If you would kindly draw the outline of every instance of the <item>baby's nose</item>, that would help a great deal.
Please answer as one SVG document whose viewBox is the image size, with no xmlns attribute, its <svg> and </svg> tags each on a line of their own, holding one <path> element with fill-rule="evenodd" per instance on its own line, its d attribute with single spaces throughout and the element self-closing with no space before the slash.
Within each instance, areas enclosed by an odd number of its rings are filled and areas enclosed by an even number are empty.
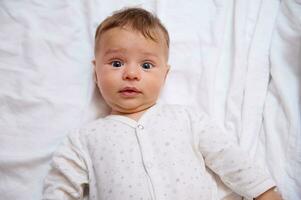
<svg viewBox="0 0 301 200">
<path fill-rule="evenodd" d="M 128 65 L 124 67 L 123 78 L 125 80 L 140 80 L 140 69 L 138 65 L 132 64 L 130 65 Z"/>
</svg>

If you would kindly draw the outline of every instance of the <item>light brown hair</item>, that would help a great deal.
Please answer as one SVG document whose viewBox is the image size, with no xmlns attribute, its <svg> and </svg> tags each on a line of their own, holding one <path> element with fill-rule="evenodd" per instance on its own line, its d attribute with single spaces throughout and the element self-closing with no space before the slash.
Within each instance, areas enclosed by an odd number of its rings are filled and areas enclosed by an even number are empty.
<svg viewBox="0 0 301 200">
<path fill-rule="evenodd" d="M 98 27 L 95 34 L 95 46 L 94 51 L 96 55 L 99 40 L 102 34 L 110 29 L 117 27 L 121 27 L 128 26 L 134 30 L 140 32 L 145 38 L 150 39 L 156 42 L 160 39 L 160 32 L 162 33 L 167 47 L 167 52 L 169 48 L 169 35 L 167 30 L 160 21 L 158 17 L 147 11 L 141 8 L 126 8 L 113 13 L 110 17 L 109 15 Z"/>
</svg>

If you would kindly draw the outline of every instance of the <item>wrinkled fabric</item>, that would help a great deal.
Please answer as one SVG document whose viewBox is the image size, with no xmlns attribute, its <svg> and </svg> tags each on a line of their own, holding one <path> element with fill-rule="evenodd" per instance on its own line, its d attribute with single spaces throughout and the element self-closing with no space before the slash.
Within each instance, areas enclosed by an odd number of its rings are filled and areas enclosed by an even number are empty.
<svg viewBox="0 0 301 200">
<path fill-rule="evenodd" d="M 42 192 L 42 182 L 48 171 L 51 155 L 70 129 L 77 128 L 99 116 L 103 116 L 108 113 L 108 109 L 94 85 L 92 60 L 93 54 L 94 31 L 99 23 L 114 10 L 127 6 L 141 6 L 157 14 L 169 31 L 171 39 L 170 58 L 171 69 L 161 98 L 164 102 L 196 106 L 216 118 L 228 133 L 236 137 L 241 146 L 270 171 L 285 199 L 294 200 L 301 199 L 301 176 L 300 85 L 300 43 L 301 5 L 300 0 L 285 0 L 281 1 L 267 0 L 238 1 L 230 0 L 193 0 L 189 1 L 155 0 L 137 0 L 128 2 L 123 0 L 101 0 L 73 1 L 61 0 L 45 1 L 29 0 L 21 1 L 1 0 L 0 5 L 0 172 L 0 188 L 1 198 L 11 200 L 27 199 L 40 200 Z M 219 194 L 222 198 L 232 193 L 221 184 Z"/>
</svg>

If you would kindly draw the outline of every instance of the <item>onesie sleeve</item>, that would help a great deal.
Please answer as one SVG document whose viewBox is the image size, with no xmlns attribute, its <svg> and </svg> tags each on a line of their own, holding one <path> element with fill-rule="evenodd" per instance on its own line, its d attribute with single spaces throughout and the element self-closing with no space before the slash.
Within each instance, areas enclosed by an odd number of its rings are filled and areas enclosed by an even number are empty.
<svg viewBox="0 0 301 200">
<path fill-rule="evenodd" d="M 267 173 L 253 162 L 250 156 L 240 148 L 233 138 L 228 135 L 212 120 L 204 113 L 202 114 L 197 114 L 190 109 L 189 113 L 192 131 L 195 134 L 198 141 L 197 147 L 203 156 L 206 166 L 216 173 L 227 186 L 237 193 L 249 199 L 253 199 L 274 186 L 275 186 L 275 183 Z"/>
<path fill-rule="evenodd" d="M 88 182 L 88 169 L 86 161 L 83 150 L 81 145 L 80 138 L 78 133 L 68 136 L 63 142 L 53 156 L 50 171 L 44 181 L 43 194 L 43 200 L 80 200 L 84 199 L 84 191 L 87 186 Z"/>
</svg>

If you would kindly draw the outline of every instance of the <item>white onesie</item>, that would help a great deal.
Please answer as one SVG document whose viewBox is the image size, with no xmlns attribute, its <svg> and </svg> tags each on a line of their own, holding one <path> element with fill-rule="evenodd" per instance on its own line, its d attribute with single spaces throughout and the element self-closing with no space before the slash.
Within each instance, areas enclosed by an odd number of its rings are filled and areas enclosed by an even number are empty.
<svg viewBox="0 0 301 200">
<path fill-rule="evenodd" d="M 206 166 L 219 175 L 223 182 L 237 193 L 248 198 L 253 198 L 275 185 L 273 180 L 265 173 L 251 162 L 247 154 L 241 151 L 234 142 L 203 113 L 195 113 L 191 108 L 180 106 L 156 104 L 144 113 L 138 122 L 124 116 L 112 115 L 99 119 L 80 129 L 68 137 L 54 154 L 51 170 L 45 180 L 43 200 L 80 199 L 87 195 L 91 200 L 217 200 L 216 186 L 207 170 Z"/>
</svg>

